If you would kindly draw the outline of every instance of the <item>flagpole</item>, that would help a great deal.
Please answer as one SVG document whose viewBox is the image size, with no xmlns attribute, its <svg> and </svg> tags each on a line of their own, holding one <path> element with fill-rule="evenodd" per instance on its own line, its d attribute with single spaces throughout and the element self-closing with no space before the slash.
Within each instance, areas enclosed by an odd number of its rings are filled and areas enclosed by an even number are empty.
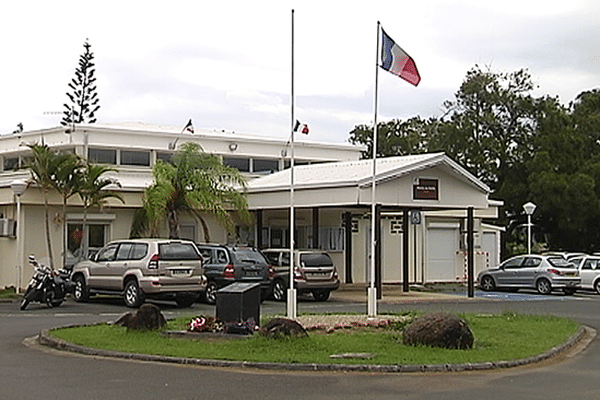
<svg viewBox="0 0 600 400">
<path fill-rule="evenodd" d="M 287 293 L 287 317 L 294 320 L 297 316 L 297 299 L 296 290 L 294 286 L 294 222 L 295 218 L 294 209 L 294 139 L 295 117 L 294 79 L 294 11 L 292 8 L 291 15 L 291 145 L 290 149 L 291 153 L 290 160 L 290 225 L 289 231 L 290 243 L 290 254 L 289 287 Z"/>
<path fill-rule="evenodd" d="M 376 51 L 374 101 L 374 125 L 372 147 L 373 168 L 372 179 L 371 226 L 371 249 L 370 272 L 370 286 L 368 289 L 368 316 L 373 317 L 377 316 L 377 288 L 375 287 L 376 257 L 376 242 L 377 236 L 375 231 L 376 227 L 376 178 L 377 168 L 376 164 L 377 152 L 378 121 L 377 117 L 378 111 L 378 82 L 379 60 L 379 53 L 380 23 L 378 20 L 377 25 L 377 42 Z"/>
</svg>

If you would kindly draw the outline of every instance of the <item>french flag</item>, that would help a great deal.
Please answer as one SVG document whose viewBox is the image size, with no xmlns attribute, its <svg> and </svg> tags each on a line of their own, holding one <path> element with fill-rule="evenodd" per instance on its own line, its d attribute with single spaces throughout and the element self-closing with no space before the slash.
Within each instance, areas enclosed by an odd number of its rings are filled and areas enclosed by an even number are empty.
<svg viewBox="0 0 600 400">
<path fill-rule="evenodd" d="M 415 86 L 417 86 L 421 79 L 414 60 L 387 35 L 383 29 L 382 30 L 381 67 L 391 73 L 400 77 Z"/>
</svg>

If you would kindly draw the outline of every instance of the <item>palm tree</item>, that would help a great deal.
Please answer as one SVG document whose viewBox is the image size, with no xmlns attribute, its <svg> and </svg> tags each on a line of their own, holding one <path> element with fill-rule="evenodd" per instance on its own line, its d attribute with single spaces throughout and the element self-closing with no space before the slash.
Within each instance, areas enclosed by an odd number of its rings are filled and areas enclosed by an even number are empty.
<svg viewBox="0 0 600 400">
<path fill-rule="evenodd" d="M 230 211 L 237 211 L 244 223 L 249 223 L 250 215 L 247 209 L 246 195 L 238 190 L 245 187 L 245 179 L 238 170 L 224 165 L 217 156 L 205 153 L 199 145 L 194 143 L 184 143 L 173 157 L 173 164 L 159 161 L 153 167 L 154 183 L 142 193 L 143 211 L 137 215 L 138 220 L 134 221 L 134 227 L 143 228 L 153 236 L 157 236 L 160 226 L 165 220 L 169 223 L 169 238 L 180 238 L 179 221 L 180 213 L 188 212 L 201 224 L 205 242 L 211 241 L 208 226 L 202 213 L 214 214 L 228 232 L 235 232 L 235 222 Z M 132 235 L 139 235 L 139 230 L 132 229 Z M 144 220 L 140 224 L 139 217 Z"/>
<path fill-rule="evenodd" d="M 74 153 L 65 153 L 63 160 L 59 165 L 53 182 L 54 189 L 61 195 L 63 202 L 62 208 L 63 224 L 62 251 L 62 265 L 66 266 L 67 248 L 67 232 L 66 209 L 68 199 L 77 194 L 79 182 L 81 181 L 80 176 L 83 170 L 84 164 L 82 159 Z"/>
<path fill-rule="evenodd" d="M 106 172 L 116 171 L 117 170 L 106 165 L 97 164 L 93 164 L 86 162 L 80 174 L 77 174 L 78 178 L 77 186 L 77 193 L 81 199 L 84 208 L 83 225 L 83 233 L 82 250 L 80 254 L 86 255 L 88 250 L 87 217 L 87 213 L 90 208 L 94 206 L 103 207 L 109 198 L 115 198 L 124 203 L 124 201 L 120 194 L 107 188 L 111 185 L 116 185 L 120 187 L 120 185 L 115 179 L 103 177 Z"/>
<path fill-rule="evenodd" d="M 45 229 L 47 245 L 47 249 L 50 267 L 54 269 L 52 247 L 50 232 L 49 207 L 48 198 L 49 193 L 56 188 L 56 181 L 60 170 L 71 160 L 71 155 L 65 153 L 61 154 L 51 150 L 47 144 L 41 144 L 31 144 L 27 145 L 32 151 L 32 157 L 25 162 L 24 168 L 27 168 L 31 174 L 31 179 L 30 183 L 37 185 L 43 193 L 44 198 L 45 224 Z"/>
</svg>

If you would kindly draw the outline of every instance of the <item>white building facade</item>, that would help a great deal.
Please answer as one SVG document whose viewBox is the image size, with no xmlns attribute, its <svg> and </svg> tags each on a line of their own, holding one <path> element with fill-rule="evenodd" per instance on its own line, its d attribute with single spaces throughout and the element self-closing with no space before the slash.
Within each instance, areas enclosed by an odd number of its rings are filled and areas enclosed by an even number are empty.
<svg viewBox="0 0 600 400">
<path fill-rule="evenodd" d="M 193 134 L 177 128 L 139 124 L 113 126 L 93 124 L 51 128 L 43 130 L 0 135 L 0 278 L 0 287 L 13 286 L 24 287 L 33 272 L 26 262 L 28 254 L 33 254 L 44 263 L 49 260 L 44 229 L 44 200 L 39 189 L 30 184 L 21 195 L 17 183 L 30 179 L 30 172 L 18 168 L 29 154 L 27 144 L 44 143 L 58 151 L 72 151 L 94 162 L 108 164 L 118 170 L 109 174 L 121 184 L 113 189 L 120 192 L 124 203 L 112 199 L 102 210 L 96 209 L 89 211 L 87 237 L 92 248 L 100 247 L 110 240 L 129 237 L 134 211 L 141 207 L 141 191 L 152 182 L 151 168 L 157 160 L 169 160 L 180 143 L 192 141 L 200 144 L 205 151 L 219 155 L 225 164 L 238 168 L 248 179 L 248 200 L 255 217 L 254 226 L 239 229 L 237 238 L 228 235 L 215 219 L 207 217 L 213 243 L 237 241 L 263 247 L 289 247 L 289 144 L 286 140 L 247 135 L 224 131 L 197 130 Z M 381 205 L 381 280 L 392 283 L 404 281 L 403 269 L 398 267 L 405 248 L 409 248 L 408 282 L 453 281 L 463 279 L 465 264 L 464 228 L 467 208 L 475 209 L 475 236 L 476 270 L 499 262 L 501 229 L 480 222 L 497 217 L 499 203 L 488 199 L 489 189 L 443 154 L 379 159 L 377 183 L 377 203 Z M 369 160 L 359 160 L 363 148 L 346 144 L 330 144 L 295 141 L 296 205 L 296 247 L 325 249 L 331 252 L 341 274 L 342 282 L 368 282 L 367 266 L 370 258 L 370 209 Z M 49 197 L 51 227 L 52 255 L 56 266 L 61 262 L 64 251 L 71 258 L 76 253 L 82 238 L 83 211 L 79 199 L 74 197 L 68 201 L 66 213 L 62 214 L 62 199 L 54 192 Z M 205 241 L 197 221 L 190 215 L 181 220 L 182 236 L 200 242 Z M 409 247 L 400 245 L 405 233 L 404 216 L 418 213 L 421 223 L 408 226 Z M 426 193 L 431 182 L 437 184 L 436 198 L 418 198 L 435 194 Z M 67 247 L 63 249 L 63 231 Z M 161 234 L 168 235 L 166 225 Z M 414 189 L 422 183 L 423 189 Z"/>
</svg>

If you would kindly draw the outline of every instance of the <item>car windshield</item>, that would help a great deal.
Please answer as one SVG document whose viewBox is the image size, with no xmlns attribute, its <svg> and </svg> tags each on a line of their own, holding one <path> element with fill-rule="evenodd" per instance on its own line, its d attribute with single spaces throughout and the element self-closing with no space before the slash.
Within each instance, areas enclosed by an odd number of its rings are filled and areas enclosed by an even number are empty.
<svg viewBox="0 0 600 400">
<path fill-rule="evenodd" d="M 171 243 L 159 243 L 159 255 L 162 260 L 197 260 L 201 259 L 200 254 L 196 251 L 196 247 L 191 243 L 169 242 Z"/>
<path fill-rule="evenodd" d="M 269 264 L 265 258 L 262 253 L 260 253 L 257 249 L 251 248 L 233 248 L 232 252 L 236 260 L 241 262 L 245 262 L 257 264 Z"/>
<path fill-rule="evenodd" d="M 308 253 L 301 255 L 301 263 L 308 267 L 315 266 L 331 266 L 334 264 L 328 254 L 324 253 Z"/>
<path fill-rule="evenodd" d="M 560 268 L 575 268 L 576 266 L 572 263 L 568 261 L 561 257 L 550 257 L 549 256 L 548 261 L 552 266 Z"/>
</svg>

